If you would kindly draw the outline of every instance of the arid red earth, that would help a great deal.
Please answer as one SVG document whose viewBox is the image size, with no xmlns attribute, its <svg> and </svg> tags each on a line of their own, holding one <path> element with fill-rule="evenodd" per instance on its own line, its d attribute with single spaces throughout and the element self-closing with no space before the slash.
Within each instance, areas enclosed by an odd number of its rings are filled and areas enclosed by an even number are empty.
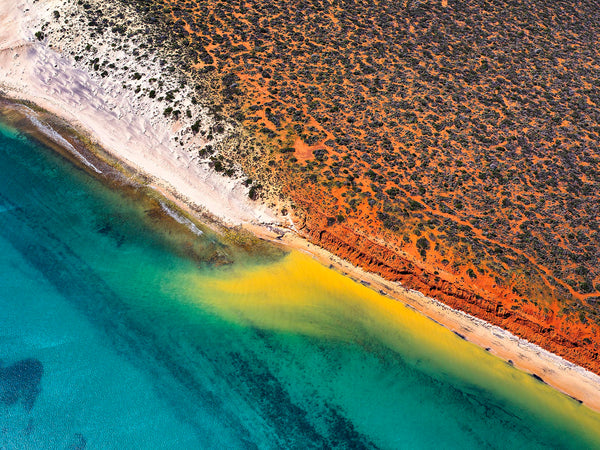
<svg viewBox="0 0 600 450">
<path fill-rule="evenodd" d="M 121 0 L 137 8 L 154 30 L 137 50 L 142 58 L 146 48 L 165 44 L 177 58 L 177 64 L 165 64 L 165 72 L 180 72 L 197 84 L 198 102 L 205 103 L 221 121 L 236 125 L 237 136 L 221 149 L 203 148 L 203 156 L 211 155 L 214 168 L 229 175 L 244 174 L 252 197 L 277 206 L 292 217 L 297 228 L 313 242 L 365 268 L 509 330 L 595 372 L 600 374 L 600 149 L 600 19 L 595 2 L 497 1 L 312 1 Z M 90 22 L 99 34 L 109 28 L 128 37 L 127 20 L 116 12 L 88 7 Z M 156 89 L 140 92 L 165 101 L 165 116 L 183 115 L 157 80 Z M 91 55 L 80 55 L 103 70 L 102 61 L 93 61 Z"/>
</svg>

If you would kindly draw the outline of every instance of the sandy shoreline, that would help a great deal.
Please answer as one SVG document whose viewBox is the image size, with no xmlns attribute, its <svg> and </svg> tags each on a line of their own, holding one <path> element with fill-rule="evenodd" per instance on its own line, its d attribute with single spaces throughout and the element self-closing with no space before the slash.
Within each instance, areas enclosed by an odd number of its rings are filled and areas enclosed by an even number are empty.
<svg viewBox="0 0 600 450">
<path fill-rule="evenodd" d="M 174 189 L 227 224 L 236 225 L 245 222 L 274 222 L 278 220 L 275 213 L 262 205 L 257 205 L 248 198 L 248 189 L 238 180 L 221 176 L 200 161 L 195 153 L 189 150 L 207 143 L 199 134 L 185 149 L 179 141 L 181 123 L 166 120 L 162 113 L 164 106 L 148 98 L 137 97 L 123 87 L 123 80 L 113 80 L 75 66 L 71 58 L 54 50 L 45 42 L 40 42 L 35 36 L 40 22 L 49 21 L 53 10 L 63 7 L 65 0 L 50 0 L 34 3 L 30 0 L 0 3 L 0 91 L 4 90 L 11 97 L 29 101 L 75 125 L 86 132 L 105 149 L 135 168 L 152 176 L 166 188 Z M 195 112 L 200 115 L 203 128 L 210 128 L 214 119 L 198 105 Z M 161 72 L 159 67 L 142 67 L 138 70 Z M 192 96 L 186 90 L 177 94 L 183 98 Z M 135 60 L 123 61 L 128 64 L 136 64 Z"/>
<path fill-rule="evenodd" d="M 433 299 L 355 267 L 332 254 L 310 243 L 291 230 L 276 213 L 264 205 L 249 200 L 246 189 L 239 180 L 223 177 L 204 165 L 198 164 L 193 155 L 171 138 L 178 132 L 169 122 L 161 120 L 160 108 L 149 101 L 129 103 L 127 93 L 117 82 L 107 79 L 101 82 L 88 73 L 74 66 L 71 60 L 36 39 L 34 24 L 61 4 L 64 0 L 48 0 L 34 4 L 32 0 L 20 0 L 0 4 L 0 90 L 13 99 L 29 101 L 72 124 L 87 134 L 113 156 L 149 176 L 155 189 L 193 215 L 204 210 L 226 225 L 240 225 L 260 237 L 310 254 L 323 264 L 331 266 L 350 277 L 410 306 L 470 341 L 524 370 L 540 377 L 547 383 L 582 402 L 590 408 L 600 411 L 600 377 L 508 332 L 469 315 L 452 309 Z M 208 115 L 205 122 L 211 123 Z"/>
</svg>

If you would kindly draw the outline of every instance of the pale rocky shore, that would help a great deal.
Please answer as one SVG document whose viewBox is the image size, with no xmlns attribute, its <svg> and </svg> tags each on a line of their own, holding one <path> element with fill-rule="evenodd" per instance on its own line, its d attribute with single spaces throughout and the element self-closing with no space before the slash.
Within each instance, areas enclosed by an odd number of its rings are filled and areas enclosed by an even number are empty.
<svg viewBox="0 0 600 450">
<path fill-rule="evenodd" d="M 322 262 L 416 309 L 460 335 L 519 367 L 537 375 L 549 384 L 600 411 L 600 377 L 507 332 L 469 315 L 452 309 L 435 300 L 357 268 L 308 242 L 290 230 L 294 225 L 264 203 L 251 200 L 242 172 L 223 176 L 212 168 L 210 155 L 218 154 L 220 146 L 234 145 L 239 137 L 236 122 L 220 118 L 210 109 L 210 99 L 202 98 L 195 86 L 185 83 L 187 75 L 179 72 L 167 55 L 159 55 L 150 47 L 141 45 L 146 28 L 133 11 L 121 7 L 128 33 L 106 27 L 101 39 L 87 39 L 94 29 L 85 20 L 84 8 L 75 0 L 8 0 L 0 3 L 0 92 L 13 99 L 28 101 L 62 118 L 86 133 L 109 153 L 151 177 L 157 189 L 166 194 L 176 194 L 185 200 L 181 207 L 194 206 L 187 211 L 202 209 L 227 225 L 242 225 L 259 236 L 309 253 Z M 115 3 L 87 0 L 94 7 L 114 7 Z M 177 117 L 173 118 L 173 111 L 181 111 Z M 165 116 L 165 108 L 173 109 Z"/>
</svg>

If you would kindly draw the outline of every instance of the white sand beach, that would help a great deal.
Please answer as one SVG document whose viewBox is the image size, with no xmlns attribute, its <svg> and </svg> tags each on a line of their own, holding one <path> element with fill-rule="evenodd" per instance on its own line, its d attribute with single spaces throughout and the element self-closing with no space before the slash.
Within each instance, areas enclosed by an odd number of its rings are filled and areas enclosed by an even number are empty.
<svg viewBox="0 0 600 450">
<path fill-rule="evenodd" d="M 17 0 L 0 3 L 0 88 L 12 97 L 30 101 L 86 131 L 106 150 L 136 168 L 152 176 L 157 183 L 165 188 L 174 190 L 227 224 L 237 225 L 244 222 L 271 223 L 277 221 L 275 214 L 263 205 L 253 202 L 248 197 L 248 189 L 238 180 L 219 175 L 206 164 L 199 164 L 195 155 L 175 140 L 177 124 L 165 119 L 162 113 L 164 106 L 147 98 L 137 98 L 122 88 L 123 80 L 101 77 L 75 67 L 73 59 L 50 48 L 47 42 L 40 42 L 35 36 L 39 23 L 49 20 L 52 12 L 68 2 L 61 0 L 50 0 L 35 2 L 31 0 Z M 210 126 L 211 118 L 206 114 L 204 126 Z M 140 66 L 140 72 L 158 68 Z M 133 58 L 126 63 L 131 66 L 137 63 Z"/>
</svg>

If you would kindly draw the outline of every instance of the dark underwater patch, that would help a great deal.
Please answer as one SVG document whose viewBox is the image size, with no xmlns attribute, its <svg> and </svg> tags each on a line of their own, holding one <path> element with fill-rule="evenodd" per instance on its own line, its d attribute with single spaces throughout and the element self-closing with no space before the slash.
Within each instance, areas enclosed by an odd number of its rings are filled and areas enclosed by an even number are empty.
<svg viewBox="0 0 600 450">
<path fill-rule="evenodd" d="M 266 417 L 273 426 L 280 441 L 281 446 L 287 448 L 310 448 L 369 449 L 377 448 L 368 438 L 357 432 L 352 423 L 333 405 L 326 404 L 321 412 L 321 417 L 326 425 L 325 433 L 319 432 L 311 420 L 310 413 L 294 402 L 284 385 L 280 381 L 266 366 L 254 361 L 250 362 L 241 354 L 233 352 L 229 354 L 236 378 L 241 381 L 240 385 L 246 388 L 250 398 L 254 399 L 262 417 Z M 262 339 L 266 339 L 266 333 L 256 330 Z"/>
<path fill-rule="evenodd" d="M 542 383 L 547 384 L 540 376 L 534 373 L 532 373 L 531 376 L 536 380 Z"/>
<path fill-rule="evenodd" d="M 31 410 L 35 403 L 40 390 L 40 385 L 43 372 L 43 365 L 39 360 L 32 358 L 28 358 L 17 362 L 5 368 L 0 368 L 0 403 L 10 406 L 15 405 L 19 400 L 27 411 Z"/>
<path fill-rule="evenodd" d="M 71 443 L 70 444 L 67 448 L 67 450 L 84 450 L 86 447 L 87 443 L 87 439 L 80 433 L 76 433 L 73 438 Z"/>
</svg>

